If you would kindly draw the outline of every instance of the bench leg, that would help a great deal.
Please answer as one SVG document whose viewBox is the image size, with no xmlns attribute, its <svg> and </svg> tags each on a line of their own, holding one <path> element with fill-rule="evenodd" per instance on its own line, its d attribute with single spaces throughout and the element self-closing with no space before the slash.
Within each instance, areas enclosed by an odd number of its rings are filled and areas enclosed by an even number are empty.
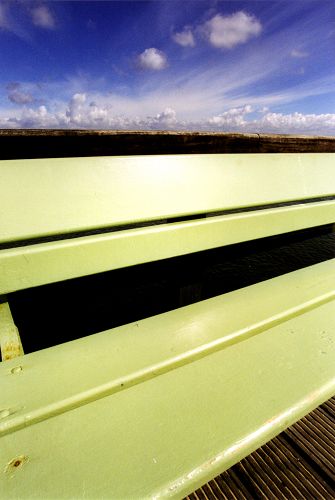
<svg viewBox="0 0 335 500">
<path fill-rule="evenodd" d="M 13 319 L 8 302 L 0 304 L 0 344 L 2 360 L 4 361 L 12 359 L 23 355 L 24 353 L 19 333 L 17 328 L 14 323 Z"/>
</svg>

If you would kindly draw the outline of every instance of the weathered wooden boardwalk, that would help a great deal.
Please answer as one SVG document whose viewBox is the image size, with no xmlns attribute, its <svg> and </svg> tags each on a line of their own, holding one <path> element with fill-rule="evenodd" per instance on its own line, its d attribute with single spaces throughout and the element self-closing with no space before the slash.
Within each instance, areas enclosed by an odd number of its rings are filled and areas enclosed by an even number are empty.
<svg viewBox="0 0 335 500">
<path fill-rule="evenodd" d="M 241 499 L 316 499 L 335 499 L 335 398 L 332 398 L 274 439 L 189 496 L 188 500 Z"/>
<path fill-rule="evenodd" d="M 150 154 L 215 153 L 257 153 L 310 152 L 335 152 L 335 137 L 319 137 L 284 135 L 250 134 L 199 132 L 141 131 L 70 130 L 37 130 L 29 129 L 0 130 L 0 159 L 58 157 L 94 156 Z"/>
</svg>

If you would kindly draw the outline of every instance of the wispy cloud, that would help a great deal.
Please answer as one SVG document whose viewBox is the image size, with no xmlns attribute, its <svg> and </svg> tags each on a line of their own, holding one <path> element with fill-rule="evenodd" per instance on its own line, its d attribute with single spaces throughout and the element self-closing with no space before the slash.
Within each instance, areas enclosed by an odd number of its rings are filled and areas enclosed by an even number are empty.
<svg viewBox="0 0 335 500">
<path fill-rule="evenodd" d="M 291 57 L 296 58 L 305 58 L 309 56 L 308 52 L 301 50 L 297 49 L 293 49 L 291 52 Z"/>
<path fill-rule="evenodd" d="M 4 29 L 6 30 L 10 28 L 10 24 L 7 15 L 7 7 L 5 4 L 1 4 L 0 2 L 0 29 Z"/>
<path fill-rule="evenodd" d="M 32 21 L 35 26 L 47 29 L 53 29 L 55 26 L 55 18 L 52 12 L 48 6 L 46 5 L 40 5 L 32 8 L 30 12 L 31 13 Z"/>
<path fill-rule="evenodd" d="M 29 104 L 33 102 L 34 98 L 31 93 L 27 92 L 25 92 L 22 88 L 21 84 L 18 82 L 10 82 L 6 87 L 6 88 L 8 92 L 8 99 L 13 103 L 22 105 L 23 104 Z"/>
<path fill-rule="evenodd" d="M 17 7 L 16 3 L 6 2 L 0 2 L 0 32 L 2 31 L 7 32 L 13 34 L 22 39 L 27 40 L 30 38 L 26 30 L 23 26 L 22 23 L 17 21 L 13 7 L 13 6 Z M 20 10 L 20 8 L 17 9 Z"/>
<path fill-rule="evenodd" d="M 20 1 L 12 1 L 2 2 L 0 1 L 0 30 L 6 31 L 13 34 L 26 41 L 31 42 L 31 31 L 34 26 L 39 28 L 48 29 L 54 29 L 56 26 L 56 17 L 48 5 L 42 3 L 35 5 L 30 2 Z"/>
</svg>

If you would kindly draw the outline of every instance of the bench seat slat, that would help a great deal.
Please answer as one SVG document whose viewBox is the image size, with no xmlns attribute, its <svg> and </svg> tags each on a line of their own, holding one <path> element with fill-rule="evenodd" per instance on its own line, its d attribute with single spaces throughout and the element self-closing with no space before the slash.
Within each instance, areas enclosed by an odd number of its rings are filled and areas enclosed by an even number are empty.
<svg viewBox="0 0 335 500">
<path fill-rule="evenodd" d="M 119 391 L 122 383 L 122 389 L 187 363 L 250 337 L 335 298 L 335 259 L 324 262 L 219 296 L 133 323 L 26 355 L 18 361 L 23 367 L 27 366 L 23 377 L 16 379 L 5 377 L 12 361 L 0 366 L 2 403 L 9 405 L 15 389 L 15 397 L 24 405 L 24 410 L 10 419 L 0 423 L 0 435 L 27 424 L 26 413 L 30 415 L 29 422 L 34 422 L 34 415 L 49 414 L 49 409 L 58 404 L 65 410 L 89 400 Z M 51 386 L 46 394 L 39 384 L 47 376 Z M 35 387 L 34 394 L 29 393 L 28 386 Z M 71 385 L 67 383 L 71 373 Z"/>
<path fill-rule="evenodd" d="M 3 466 L 19 456 L 24 458 L 19 481 L 3 473 L 0 478 L 1 490 L 7 498 L 38 495 L 47 498 L 99 497 L 110 498 L 111 492 L 115 498 L 171 497 L 180 498 L 236 462 L 331 396 L 335 390 L 335 340 L 334 289 L 335 263 L 334 259 L 235 292 L 113 330 L 25 356 L 19 363 L 23 369 L 18 373 L 10 373 L 19 361 L 12 360 L 0 367 L 2 399 L 7 409 L 15 408 L 1 421 Z M 210 350 L 203 358 L 195 356 L 191 363 L 177 363 L 164 372 L 157 368 L 165 357 L 172 357 L 201 345 L 243 329 L 244 324 L 245 332 L 224 348 Z M 126 372 L 137 373 L 143 370 L 143 363 L 152 364 L 151 375 L 135 384 L 127 383 Z M 267 326 L 250 337 L 253 322 L 267 321 Z M 118 391 L 103 391 L 111 380 L 118 382 Z M 100 384 L 101 393 L 88 397 L 92 384 Z M 81 401 L 71 405 L 77 392 L 81 393 Z M 40 481 L 45 474 L 49 481 Z"/>
<path fill-rule="evenodd" d="M 0 250 L 0 268 L 2 275 L 0 282 L 0 295 L 23 289 L 63 280 L 97 273 L 128 266 L 186 254 L 287 232 L 335 222 L 335 201 L 304 204 L 208 218 L 188 222 L 165 224 L 104 234 L 33 245 L 4 250 Z"/>
<path fill-rule="evenodd" d="M 48 159 L 2 161 L 0 165 L 0 243 L 132 223 L 212 212 L 235 208 L 335 195 L 334 154 L 287 154 L 205 155 L 151 156 Z"/>
<path fill-rule="evenodd" d="M 44 498 L 71 498 L 81 496 L 108 498 L 179 497 L 190 492 L 252 451 L 335 393 L 335 259 L 218 297 L 119 328 L 27 355 L 19 360 L 11 360 L 0 366 L 2 408 L 8 410 L 0 421 L 4 465 L 19 456 L 24 458 L 19 481 L 13 481 L 10 474 L 1 474 L 0 487 L 6 498 L 38 495 Z M 18 364 L 23 368 L 19 371 L 12 371 Z M 39 480 L 44 473 L 49 481 Z"/>
</svg>

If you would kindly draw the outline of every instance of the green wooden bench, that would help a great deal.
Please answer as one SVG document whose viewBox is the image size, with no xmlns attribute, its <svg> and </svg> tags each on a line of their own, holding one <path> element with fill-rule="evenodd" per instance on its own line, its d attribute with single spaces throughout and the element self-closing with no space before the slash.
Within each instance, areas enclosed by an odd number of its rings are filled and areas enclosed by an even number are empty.
<svg viewBox="0 0 335 500">
<path fill-rule="evenodd" d="M 288 274 L 159 315 L 53 347 L 24 355 L 19 335 L 10 312 L 11 293 L 51 283 L 293 231 L 335 222 L 335 154 L 254 154 L 150 156 L 14 160 L 0 161 L 0 343 L 4 361 L 0 365 L 0 498 L 181 498 L 241 459 L 335 394 L 335 258 Z"/>
</svg>

